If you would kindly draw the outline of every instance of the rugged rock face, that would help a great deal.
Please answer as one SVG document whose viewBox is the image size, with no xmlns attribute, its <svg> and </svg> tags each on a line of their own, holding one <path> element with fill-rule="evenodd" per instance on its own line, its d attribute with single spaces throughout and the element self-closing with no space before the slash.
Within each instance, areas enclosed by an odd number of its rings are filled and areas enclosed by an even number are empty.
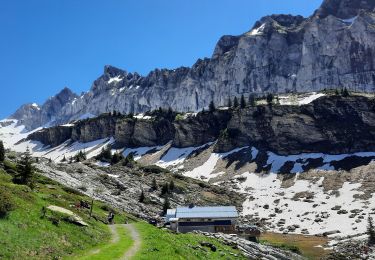
<svg viewBox="0 0 375 260">
<path fill-rule="evenodd" d="M 340 18 L 345 19 L 351 18 L 359 14 L 360 11 L 373 11 L 375 7 L 375 0 L 360 0 L 356 1 L 350 0 L 325 0 L 319 10 L 317 11 L 317 15 L 321 17 L 325 17 L 329 15 L 332 15 Z"/>
<path fill-rule="evenodd" d="M 41 113 L 22 108 L 16 115 L 29 129 L 47 123 L 54 117 L 60 121 L 70 121 L 88 113 L 95 115 L 115 110 L 125 113 L 138 113 L 161 107 L 166 108 L 171 107 L 177 111 L 197 111 L 207 106 L 212 99 L 218 105 L 224 105 L 230 97 L 255 93 L 296 91 L 300 92 L 321 90 L 325 88 L 346 88 L 358 91 L 373 91 L 375 83 L 374 57 L 375 47 L 375 26 L 374 0 L 359 1 L 343 0 L 325 0 L 321 7 L 309 18 L 286 15 L 270 15 L 259 20 L 250 31 L 238 36 L 225 36 L 220 39 L 211 58 L 200 59 L 190 68 L 181 67 L 175 70 L 157 69 L 144 77 L 136 73 L 131 73 L 106 65 L 103 75 L 93 83 L 91 90 L 75 100 L 64 103 L 56 113 L 46 106 L 41 108 Z"/>
<path fill-rule="evenodd" d="M 36 104 L 28 104 L 24 105 L 15 112 L 10 118 L 19 120 L 19 125 L 25 125 L 28 130 L 34 129 L 41 126 L 48 124 L 53 125 L 64 122 L 65 118 L 60 116 L 60 112 L 63 107 L 68 103 L 73 101 L 77 96 L 69 88 L 65 88 L 55 96 L 50 98 L 40 107 Z"/>
<path fill-rule="evenodd" d="M 221 136 L 217 144 L 216 151 L 227 151 L 246 145 L 254 146 L 267 151 L 273 151 L 279 154 L 286 154 L 314 153 L 314 152 L 335 154 L 344 153 L 350 153 L 362 151 L 373 151 L 375 148 L 375 143 L 372 141 L 375 135 L 375 118 L 374 107 L 375 103 L 370 99 L 359 97 L 352 97 L 344 98 L 334 96 L 326 98 L 322 98 L 308 105 L 299 107 L 277 106 L 259 106 L 254 108 L 241 110 L 234 114 L 228 125 L 227 134 Z"/>
<path fill-rule="evenodd" d="M 97 118 L 81 121 L 71 126 L 62 126 L 41 130 L 29 135 L 28 139 L 42 142 L 46 145 L 54 146 L 67 140 L 86 142 L 112 137 L 116 140 L 116 147 L 143 147 L 164 145 L 171 141 L 173 147 L 196 147 L 218 140 L 215 146 L 215 152 L 226 152 L 239 147 L 254 146 L 261 150 L 272 151 L 278 154 L 323 153 L 335 154 L 371 151 L 375 151 L 375 104 L 373 99 L 362 97 L 347 97 L 331 96 L 318 99 L 309 105 L 299 106 L 259 106 L 233 110 L 217 110 L 213 112 L 203 112 L 183 118 L 175 117 L 158 116 L 147 119 L 130 118 L 122 115 L 112 116 L 107 114 Z"/>
</svg>

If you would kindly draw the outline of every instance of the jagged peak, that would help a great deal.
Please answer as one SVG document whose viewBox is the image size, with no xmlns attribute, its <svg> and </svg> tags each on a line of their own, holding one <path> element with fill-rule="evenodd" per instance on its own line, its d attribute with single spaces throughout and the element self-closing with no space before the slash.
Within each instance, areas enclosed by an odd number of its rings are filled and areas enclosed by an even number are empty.
<svg viewBox="0 0 375 260">
<path fill-rule="evenodd" d="M 111 65 L 105 65 L 104 68 L 104 74 L 110 77 L 114 77 L 120 75 L 126 75 L 127 73 L 126 71 L 119 68 L 115 67 Z"/>
<path fill-rule="evenodd" d="M 356 16 L 362 11 L 366 11 L 373 12 L 375 8 L 375 0 L 325 0 L 322 4 L 320 8 L 316 11 L 315 16 L 322 18 L 332 15 L 342 19 L 348 19 Z"/>
</svg>

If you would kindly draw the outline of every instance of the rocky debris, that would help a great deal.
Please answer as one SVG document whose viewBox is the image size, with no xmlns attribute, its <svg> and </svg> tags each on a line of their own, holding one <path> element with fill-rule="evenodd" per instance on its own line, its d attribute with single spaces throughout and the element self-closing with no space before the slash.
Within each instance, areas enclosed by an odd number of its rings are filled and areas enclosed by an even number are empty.
<svg viewBox="0 0 375 260">
<path fill-rule="evenodd" d="M 236 235 L 230 235 L 219 233 L 210 233 L 204 232 L 196 231 L 193 233 L 204 235 L 208 237 L 218 239 L 223 243 L 230 246 L 235 247 L 242 251 L 244 255 L 250 259 L 264 259 L 277 260 L 275 259 L 282 260 L 295 260 L 304 259 L 303 257 L 294 253 L 290 252 L 264 245 L 248 241 L 248 240 L 241 238 Z"/>
<path fill-rule="evenodd" d="M 335 245 L 331 253 L 327 256 L 323 258 L 324 260 L 347 259 L 359 259 L 368 260 L 375 259 L 375 248 L 373 247 L 369 247 L 366 240 L 360 240 L 358 241 L 354 240 L 350 240 L 352 241 L 347 241 L 339 243 Z"/>
<path fill-rule="evenodd" d="M 78 190 L 87 195 L 99 200 L 104 201 L 110 205 L 128 212 L 143 219 L 155 218 L 161 221 L 161 215 L 165 196 L 168 196 L 172 207 L 179 205 L 188 205 L 192 203 L 196 205 L 235 205 L 239 211 L 242 209 L 242 204 L 244 200 L 244 196 L 223 187 L 212 185 L 186 177 L 165 172 L 162 174 L 158 173 L 154 173 L 151 169 L 146 171 L 142 167 L 134 166 L 134 168 L 130 168 L 120 165 L 105 168 L 96 166 L 89 163 L 86 165 L 81 163 L 63 164 L 56 164 L 40 158 L 39 164 L 35 165 L 40 173 L 67 186 Z M 161 188 L 165 183 L 169 183 L 173 179 L 175 188 L 164 195 L 161 194 Z M 144 202 L 140 204 L 139 199 L 142 189 L 145 196 Z M 154 177 L 159 188 L 156 190 L 152 189 Z"/>
<path fill-rule="evenodd" d="M 309 18 L 287 15 L 273 15 L 264 17 L 257 22 L 250 31 L 238 36 L 224 36 L 219 40 L 211 58 L 200 59 L 190 68 L 183 67 L 173 70 L 157 69 L 144 76 L 126 71 L 110 66 L 106 66 L 102 76 L 95 80 L 90 90 L 78 98 L 71 94 L 56 105 L 43 105 L 39 111 L 32 111 L 30 107 L 23 107 L 12 116 L 16 119 L 20 119 L 29 129 L 49 123 L 55 117 L 59 122 L 74 120 L 85 114 L 97 115 L 114 110 L 124 113 L 141 113 L 161 107 L 166 108 L 170 107 L 177 111 L 198 111 L 205 107 L 213 100 L 217 106 L 226 104 L 229 98 L 243 94 L 247 97 L 252 93 L 260 94 L 269 93 L 308 92 L 340 87 L 360 91 L 372 91 L 375 80 L 374 69 L 375 36 L 374 31 L 375 18 L 373 10 L 374 4 L 373 0 L 325 0 L 321 7 Z"/>
<path fill-rule="evenodd" d="M 346 214 L 349 212 L 346 210 L 340 209 L 342 210 L 339 210 L 338 209 L 337 214 Z"/>
</svg>

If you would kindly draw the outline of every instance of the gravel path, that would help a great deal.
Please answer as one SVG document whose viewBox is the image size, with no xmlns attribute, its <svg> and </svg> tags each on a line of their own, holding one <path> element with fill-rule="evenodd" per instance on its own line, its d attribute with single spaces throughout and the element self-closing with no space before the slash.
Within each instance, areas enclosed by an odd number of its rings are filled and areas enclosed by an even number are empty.
<svg viewBox="0 0 375 260">
<path fill-rule="evenodd" d="M 134 242 L 134 243 L 131 248 L 127 251 L 121 259 L 122 260 L 127 260 L 132 258 L 139 250 L 141 246 L 141 240 L 140 235 L 137 230 L 134 226 L 133 224 L 125 224 L 127 225 L 122 225 L 127 228 L 131 234 L 132 239 Z"/>
</svg>

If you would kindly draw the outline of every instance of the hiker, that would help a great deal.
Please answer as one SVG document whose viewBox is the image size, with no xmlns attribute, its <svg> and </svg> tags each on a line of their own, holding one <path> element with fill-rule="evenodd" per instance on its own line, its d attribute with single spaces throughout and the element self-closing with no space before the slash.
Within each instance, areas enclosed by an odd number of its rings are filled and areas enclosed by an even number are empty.
<svg viewBox="0 0 375 260">
<path fill-rule="evenodd" d="M 115 215 L 113 215 L 115 214 L 111 211 L 108 216 L 108 222 L 109 224 L 113 224 L 113 220 Z"/>
</svg>

